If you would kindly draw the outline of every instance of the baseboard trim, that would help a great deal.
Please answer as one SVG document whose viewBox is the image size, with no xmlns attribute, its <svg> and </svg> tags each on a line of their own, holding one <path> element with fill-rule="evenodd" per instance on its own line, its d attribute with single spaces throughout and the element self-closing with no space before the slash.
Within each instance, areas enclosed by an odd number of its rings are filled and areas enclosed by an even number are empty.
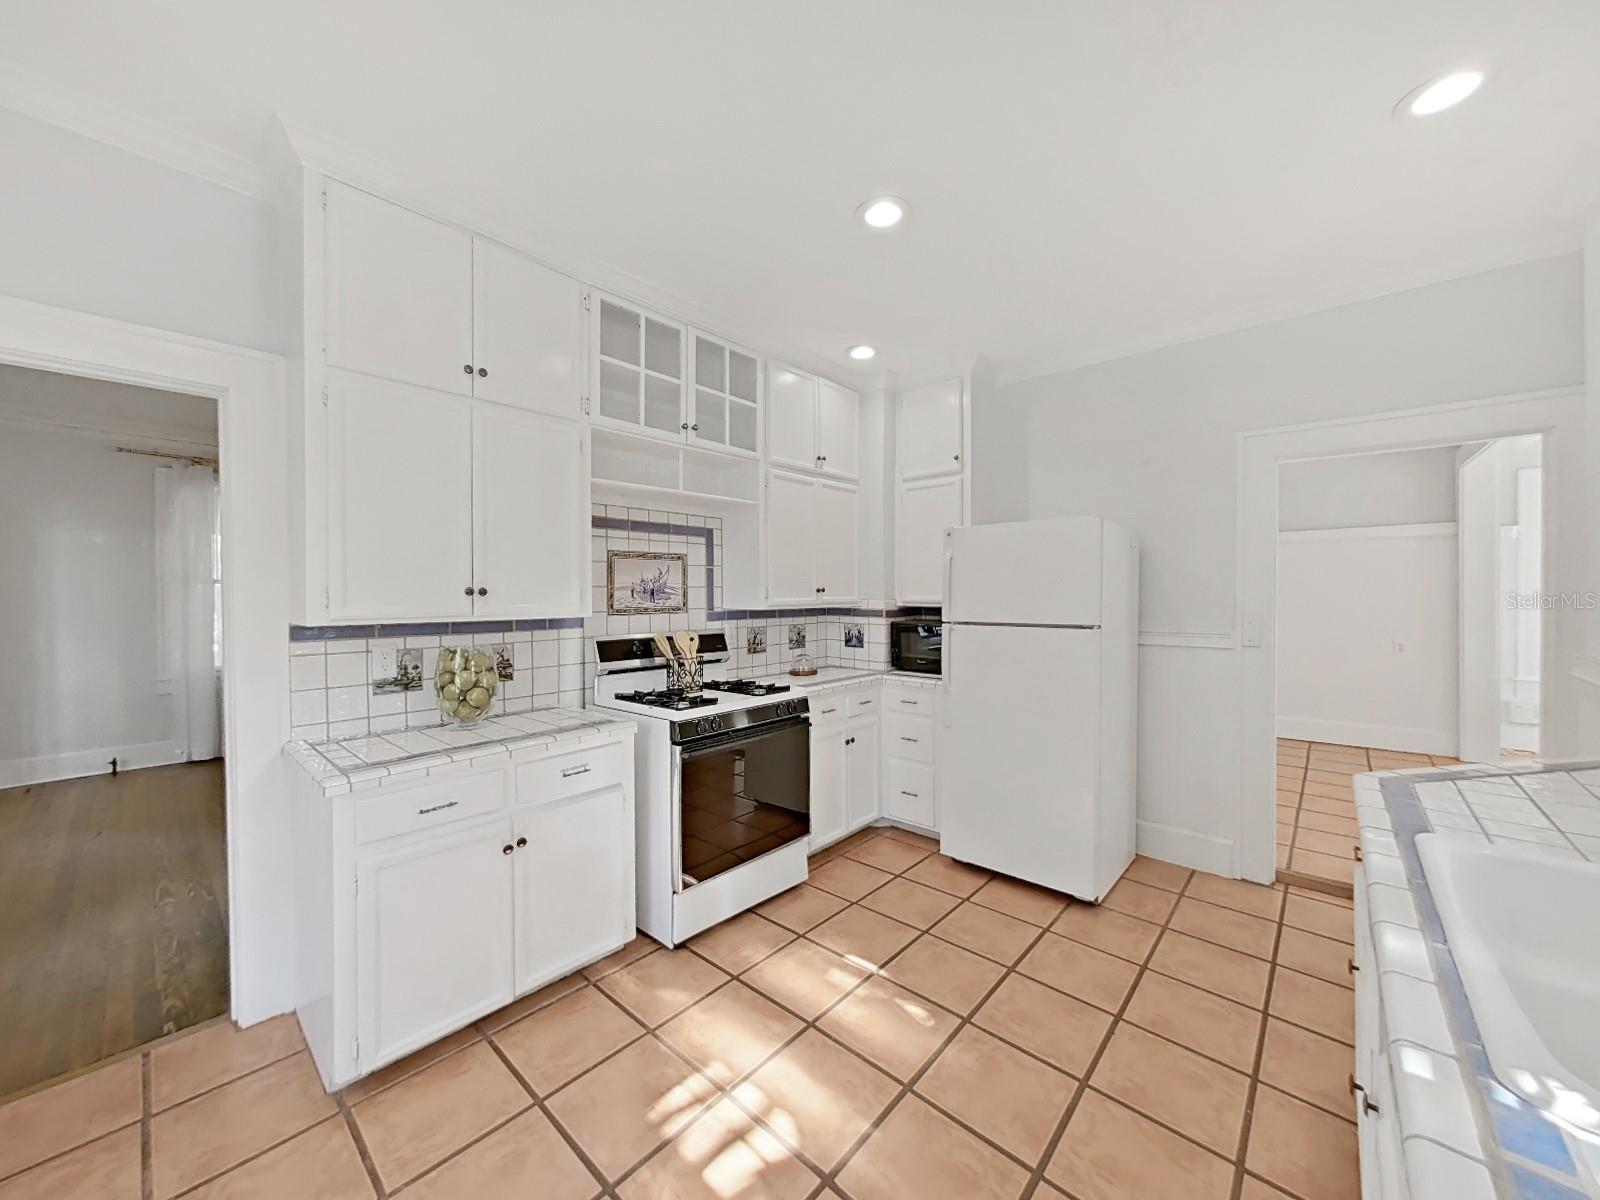
<svg viewBox="0 0 1600 1200">
<path fill-rule="evenodd" d="M 1457 754 L 1458 734 L 1454 731 L 1388 726 L 1279 716 L 1276 722 L 1277 737 L 1407 752 L 1453 756 Z"/>
<path fill-rule="evenodd" d="M 0 789 L 110 773 L 110 759 L 116 757 L 121 771 L 181 762 L 185 760 L 185 751 L 178 744 L 164 741 L 81 751 L 22 759 L 0 761 Z"/>
<path fill-rule="evenodd" d="M 1137 824 L 1136 849 L 1141 855 L 1227 877 L 1235 876 L 1235 847 L 1232 840 L 1160 823 L 1139 820 Z"/>
</svg>

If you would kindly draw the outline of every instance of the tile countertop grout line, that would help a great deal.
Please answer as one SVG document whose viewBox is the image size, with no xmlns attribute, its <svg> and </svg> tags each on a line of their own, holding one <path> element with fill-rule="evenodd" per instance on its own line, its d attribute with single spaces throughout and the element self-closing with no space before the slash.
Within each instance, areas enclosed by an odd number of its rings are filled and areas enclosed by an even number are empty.
<svg viewBox="0 0 1600 1200">
<path fill-rule="evenodd" d="M 1516 1103 L 1532 1111 L 1535 1119 L 1555 1133 L 1573 1166 L 1573 1173 L 1559 1172 L 1512 1150 L 1504 1141 L 1490 1108 L 1489 1088 L 1503 1088 L 1488 1061 L 1477 1020 L 1457 967 L 1414 839 L 1421 834 L 1436 832 L 1430 811 L 1416 788 L 1419 783 L 1451 783 L 1464 804 L 1459 783 L 1477 779 L 1511 779 L 1519 792 L 1543 814 L 1542 807 L 1518 778 L 1523 775 L 1562 774 L 1594 768 L 1598 764 L 1586 762 L 1577 764 L 1525 766 L 1493 770 L 1469 766 L 1452 770 L 1375 772 L 1372 776 L 1412 899 L 1434 977 L 1431 983 L 1454 1044 L 1448 1057 L 1456 1064 L 1473 1118 L 1480 1151 L 1478 1161 L 1488 1173 L 1496 1195 L 1515 1199 L 1537 1195 L 1520 1187 L 1512 1169 L 1580 1196 L 1595 1194 L 1559 1126 L 1520 1100 Z M 1362 825 L 1363 856 L 1393 855 L 1386 848 L 1366 846 L 1369 827 Z M 1400 1129 L 1402 1145 L 1414 1139 L 1444 1146 L 1436 1138 L 1406 1134 L 1404 1120 Z M 1397 1117 L 1402 1113 L 1399 1088 L 1394 1089 Z M 1481 828 L 1481 817 L 1469 802 L 1468 811 Z M 1394 1037 L 1389 1044 L 1417 1045 Z M 1467 1158 L 1459 1149 L 1443 1146 L 1449 1152 Z M 1402 1150 L 1402 1170 L 1410 1171 Z M 1368 907 L 1369 928 L 1376 920 Z M 1487 845 L 1506 845 L 1506 841 L 1490 841 Z"/>
</svg>

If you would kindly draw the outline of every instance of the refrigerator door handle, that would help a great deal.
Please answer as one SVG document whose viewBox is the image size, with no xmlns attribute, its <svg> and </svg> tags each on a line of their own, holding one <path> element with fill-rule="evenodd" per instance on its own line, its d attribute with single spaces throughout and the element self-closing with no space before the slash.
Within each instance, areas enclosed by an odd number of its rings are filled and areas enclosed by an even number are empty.
<svg viewBox="0 0 1600 1200">
<path fill-rule="evenodd" d="M 941 722 L 944 728 L 950 728 L 952 706 L 950 698 L 953 691 L 954 673 L 954 657 L 953 650 L 954 626 L 949 623 L 942 625 L 941 669 L 942 679 L 943 701 L 940 706 Z"/>
<path fill-rule="evenodd" d="M 949 548 L 949 530 L 945 534 L 946 545 L 943 566 L 942 610 L 947 620 L 951 617 L 950 607 L 951 603 L 953 564 L 953 554 Z"/>
</svg>

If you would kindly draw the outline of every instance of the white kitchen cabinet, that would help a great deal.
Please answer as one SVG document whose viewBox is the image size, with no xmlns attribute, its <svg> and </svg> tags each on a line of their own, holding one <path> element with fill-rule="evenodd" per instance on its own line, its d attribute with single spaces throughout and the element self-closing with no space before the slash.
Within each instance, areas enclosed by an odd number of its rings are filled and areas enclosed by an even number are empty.
<svg viewBox="0 0 1600 1200">
<path fill-rule="evenodd" d="M 938 828 L 934 781 L 936 753 L 936 689 L 884 684 L 882 707 L 884 776 L 883 814 L 891 820 L 931 831 Z"/>
<path fill-rule="evenodd" d="M 634 727 L 615 721 L 598 727 L 578 725 L 559 741 L 512 747 L 510 753 L 443 777 L 391 765 L 392 775 L 379 785 L 352 792 L 345 778 L 330 779 L 288 765 L 295 856 L 296 1010 L 325 1087 L 332 1091 L 620 948 L 635 935 Z"/>
<path fill-rule="evenodd" d="M 355 374 L 330 372 L 326 413 L 326 510 L 328 614 L 332 619 L 433 619 L 470 616 L 474 612 L 472 530 L 474 463 L 472 402 L 466 398 Z"/>
<path fill-rule="evenodd" d="M 323 300 L 326 316 L 326 364 L 460 395 L 472 394 L 473 274 L 472 235 L 462 230 L 430 219 L 356 189 L 329 180 L 325 193 L 326 280 Z"/>
<path fill-rule="evenodd" d="M 472 238 L 472 390 L 477 397 L 571 419 L 579 416 L 583 391 L 583 285 L 487 238 Z"/>
<path fill-rule="evenodd" d="M 897 474 L 900 479 L 909 480 L 960 473 L 964 463 L 964 383 L 959 377 L 903 391 L 900 396 L 897 429 Z"/>
<path fill-rule="evenodd" d="M 848 832 L 846 723 L 842 717 L 843 707 L 842 697 L 834 697 L 838 704 L 834 714 L 822 715 L 826 705 L 813 702 L 810 750 L 810 850 L 815 851 L 841 838 Z"/>
<path fill-rule="evenodd" d="M 513 995 L 513 868 L 509 820 L 501 817 L 449 836 L 403 842 L 397 849 L 363 856 L 356 867 L 356 996 L 360 1058 L 375 1065 L 397 1059 L 510 1002 Z"/>
<path fill-rule="evenodd" d="M 756 355 L 695 330 L 692 335 L 689 437 L 690 444 L 753 458 L 759 455 L 759 362 Z"/>
<path fill-rule="evenodd" d="M 801 470 L 815 470 L 820 452 L 817 441 L 817 381 L 815 377 L 769 360 L 767 375 L 767 458 L 770 463 Z"/>
<path fill-rule="evenodd" d="M 857 393 L 782 364 L 769 362 L 767 401 L 767 458 L 771 464 L 853 480 L 858 477 L 860 468 L 860 398 Z"/>
<path fill-rule="evenodd" d="M 860 398 L 857 393 L 826 380 L 819 379 L 817 387 L 817 448 L 819 468 L 823 473 L 853 480 L 859 476 L 860 412 Z"/>
<path fill-rule="evenodd" d="M 609 297 L 595 296 L 591 300 L 595 351 L 595 401 L 591 409 L 596 420 L 658 439 L 681 442 L 689 427 L 685 395 L 685 328 Z"/>
<path fill-rule="evenodd" d="M 956 475 L 901 483 L 897 489 L 897 511 L 895 529 L 895 595 L 901 603 L 941 604 L 943 599 L 944 531 L 963 524 L 965 476 Z"/>
<path fill-rule="evenodd" d="M 528 992 L 598 958 L 633 936 L 635 918 L 631 880 L 633 868 L 633 817 L 624 786 L 614 782 L 605 788 L 521 807 L 514 817 L 516 889 L 515 979 L 518 994 Z"/>
<path fill-rule="evenodd" d="M 582 616 L 590 610 L 589 519 L 586 431 L 581 422 L 481 402 L 473 408 L 472 517 L 472 569 L 475 612 L 513 618 L 558 615 Z M 420 566 L 428 566 L 432 553 L 420 554 Z"/>
<path fill-rule="evenodd" d="M 886 769 L 886 790 L 884 800 L 884 815 L 892 820 L 931 830 L 937 828 L 932 766 L 897 758 L 889 758 Z"/>
<path fill-rule="evenodd" d="M 845 793 L 848 829 L 854 831 L 878 819 L 881 813 L 880 781 L 882 774 L 880 751 L 880 722 L 877 714 L 850 718 L 845 726 Z"/>
<path fill-rule="evenodd" d="M 850 602 L 858 597 L 858 489 L 851 484 L 769 469 L 765 501 L 765 551 L 767 563 L 767 602 L 774 605 L 793 604 L 812 605 Z"/>
</svg>

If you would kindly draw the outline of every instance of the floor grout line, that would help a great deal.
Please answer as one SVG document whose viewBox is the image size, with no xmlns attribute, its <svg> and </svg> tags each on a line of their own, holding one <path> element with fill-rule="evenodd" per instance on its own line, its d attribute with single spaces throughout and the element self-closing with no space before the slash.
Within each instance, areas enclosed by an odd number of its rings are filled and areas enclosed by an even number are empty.
<svg viewBox="0 0 1600 1200">
<path fill-rule="evenodd" d="M 363 1132 L 355 1118 L 350 1104 L 346 1100 L 341 1089 L 334 1097 L 338 1110 L 344 1121 L 347 1131 L 355 1146 L 359 1158 L 378 1197 L 383 1197 L 387 1195 L 381 1178 Z"/>
<path fill-rule="evenodd" d="M 146 1051 L 140 1055 L 140 1074 L 141 1106 L 140 1129 L 141 1193 L 142 1200 L 153 1200 L 154 1191 L 153 1136 L 153 1091 L 151 1055 Z"/>
<path fill-rule="evenodd" d="M 1287 892 L 1280 896 L 1278 920 L 1274 933 L 1272 958 L 1270 962 L 1263 1001 L 1263 1009 L 1246 1097 L 1234 1163 L 1235 1167 L 1234 1179 L 1231 1192 L 1232 1200 L 1239 1200 L 1244 1185 L 1245 1165 L 1265 1050 L 1265 1046 L 1271 1020 L 1270 1009 L 1272 993 L 1276 978 L 1278 953 L 1282 938 L 1283 918 L 1287 908 Z"/>
</svg>

